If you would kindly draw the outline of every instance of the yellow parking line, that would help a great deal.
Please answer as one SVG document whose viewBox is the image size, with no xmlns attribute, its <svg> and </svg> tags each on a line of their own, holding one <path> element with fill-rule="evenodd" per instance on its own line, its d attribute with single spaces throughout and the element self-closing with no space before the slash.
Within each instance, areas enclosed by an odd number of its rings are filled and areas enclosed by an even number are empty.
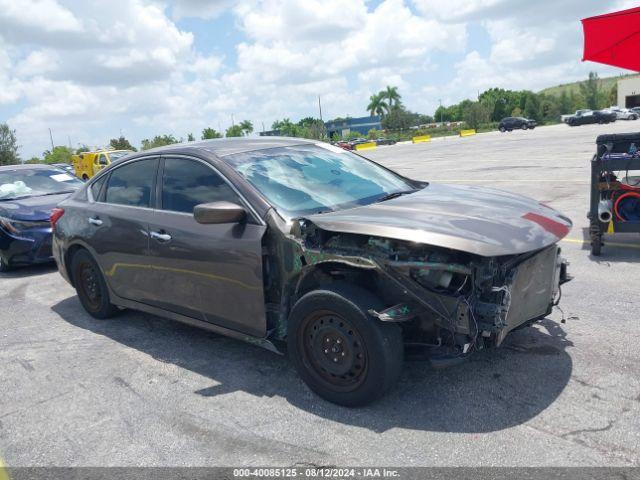
<svg viewBox="0 0 640 480">
<path fill-rule="evenodd" d="M 0 480 L 10 480 L 10 478 L 3 462 L 1 458 L 0 459 Z"/>
<path fill-rule="evenodd" d="M 629 248 L 640 249 L 640 244 L 632 244 L 624 243 L 610 242 L 605 240 L 605 246 L 612 246 L 625 248 Z M 579 239 L 575 238 L 565 238 L 561 240 L 563 242 L 581 244 L 590 244 L 590 240 Z"/>
</svg>

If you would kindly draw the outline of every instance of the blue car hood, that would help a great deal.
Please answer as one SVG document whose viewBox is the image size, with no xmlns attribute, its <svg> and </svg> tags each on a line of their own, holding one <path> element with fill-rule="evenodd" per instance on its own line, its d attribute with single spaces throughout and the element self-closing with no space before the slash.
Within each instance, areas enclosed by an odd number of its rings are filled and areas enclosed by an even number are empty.
<svg viewBox="0 0 640 480">
<path fill-rule="evenodd" d="M 53 209 L 71 194 L 65 193 L 64 194 L 37 196 L 22 198 L 14 200 L 8 200 L 0 201 L 0 216 L 20 221 L 45 221 L 49 220 L 50 215 Z"/>
</svg>

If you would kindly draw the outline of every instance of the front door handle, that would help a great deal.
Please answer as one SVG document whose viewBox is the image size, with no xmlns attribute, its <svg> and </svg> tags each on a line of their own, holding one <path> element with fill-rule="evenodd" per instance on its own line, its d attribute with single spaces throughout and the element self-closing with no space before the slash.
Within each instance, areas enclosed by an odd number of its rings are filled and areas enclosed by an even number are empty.
<svg viewBox="0 0 640 480">
<path fill-rule="evenodd" d="M 104 222 L 97 217 L 90 217 L 89 219 L 88 217 L 88 222 L 93 225 L 97 226 L 101 226 L 103 223 Z"/>
<path fill-rule="evenodd" d="M 171 240 L 172 239 L 171 235 L 170 235 L 163 231 L 152 231 L 150 234 L 151 238 L 153 238 L 160 242 L 167 242 Z"/>
</svg>

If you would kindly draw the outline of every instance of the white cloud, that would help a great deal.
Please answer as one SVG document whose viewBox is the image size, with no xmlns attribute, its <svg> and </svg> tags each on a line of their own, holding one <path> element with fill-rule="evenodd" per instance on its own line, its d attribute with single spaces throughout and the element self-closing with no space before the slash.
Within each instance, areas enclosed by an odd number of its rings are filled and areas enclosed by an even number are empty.
<svg viewBox="0 0 640 480">
<path fill-rule="evenodd" d="M 0 0 L 0 116 L 18 130 L 25 157 L 48 148 L 48 127 L 53 128 L 56 141 L 102 145 L 122 131 L 134 143 L 158 133 L 197 134 L 206 126 L 224 129 L 232 120 L 252 119 L 257 130 L 282 117 L 298 118 L 317 114 L 317 96 L 321 95 L 324 117 L 364 115 L 369 95 L 387 85 L 398 85 L 408 108 L 431 114 L 439 97 L 448 103 L 475 96 L 479 90 L 495 86 L 536 89 L 584 76 L 593 65 L 580 64 L 581 36 L 579 18 L 629 5 L 627 0 L 540 2 L 520 0 L 383 0 L 377 4 L 362 0 L 77 0 Z M 211 20 L 225 12 L 231 12 L 238 39 L 234 49 L 215 56 L 197 50 L 193 35 L 186 26 L 192 17 Z M 466 44 L 470 24 L 484 28 L 491 43 L 489 51 Z"/>
<path fill-rule="evenodd" d="M 225 11 L 229 9 L 236 3 L 232 0 L 178 0 L 173 3 L 173 17 L 176 19 L 180 19 L 186 17 L 195 17 L 207 19 L 216 18 Z"/>
<path fill-rule="evenodd" d="M 0 0 L 0 29 L 2 36 L 8 39 L 15 39 L 21 41 L 30 39 L 35 42 L 40 40 L 53 39 L 59 34 L 76 34 L 84 31 L 81 23 L 71 11 L 61 5 L 55 0 L 23 0 L 19 1 L 9 0 Z"/>
</svg>

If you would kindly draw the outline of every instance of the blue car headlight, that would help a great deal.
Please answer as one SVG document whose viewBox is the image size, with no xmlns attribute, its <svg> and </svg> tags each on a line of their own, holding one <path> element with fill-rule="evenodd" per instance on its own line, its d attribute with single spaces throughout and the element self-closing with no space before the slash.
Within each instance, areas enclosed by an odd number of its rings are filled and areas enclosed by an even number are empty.
<svg viewBox="0 0 640 480">
<path fill-rule="evenodd" d="M 45 221 L 20 221 L 0 216 L 0 228 L 13 235 L 18 235 L 22 232 L 32 229 L 37 228 L 46 228 L 50 226 L 49 222 Z"/>
</svg>

